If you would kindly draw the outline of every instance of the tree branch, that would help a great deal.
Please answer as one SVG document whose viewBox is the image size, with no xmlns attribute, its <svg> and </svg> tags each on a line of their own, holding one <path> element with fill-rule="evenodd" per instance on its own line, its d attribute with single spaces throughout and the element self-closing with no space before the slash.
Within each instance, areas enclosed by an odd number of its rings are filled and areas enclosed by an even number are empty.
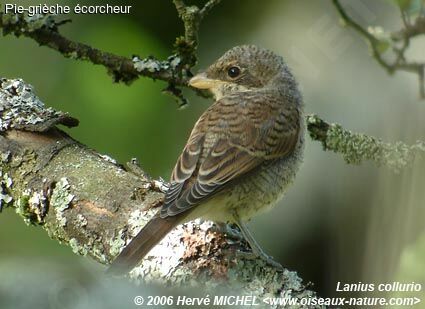
<svg viewBox="0 0 425 309">
<path fill-rule="evenodd" d="M 191 54 L 195 57 L 193 65 L 196 63 L 196 51 L 198 43 L 198 35 L 200 23 L 202 20 L 214 6 L 218 5 L 222 0 L 211 0 L 207 1 L 205 5 L 200 9 L 196 6 L 186 6 L 183 0 L 173 0 L 177 11 L 180 17 L 184 23 L 185 33 L 184 39 L 187 45 L 192 49 Z"/>
<path fill-rule="evenodd" d="M 102 51 L 85 44 L 73 41 L 61 35 L 58 28 L 60 23 L 56 22 L 53 16 L 39 16 L 31 18 L 21 14 L 8 14 L 0 13 L 0 28 L 3 28 L 3 35 L 13 34 L 18 37 L 23 36 L 33 39 L 42 46 L 46 46 L 61 53 L 65 57 L 79 60 L 90 61 L 91 63 L 104 66 L 113 77 L 115 82 L 122 82 L 129 83 L 142 76 L 171 82 L 177 85 L 186 85 L 187 78 L 180 77 L 175 70 L 177 69 L 178 61 L 175 56 L 165 61 L 160 61 L 152 57 L 141 59 L 137 57 L 131 59 Z"/>
<path fill-rule="evenodd" d="M 365 29 L 358 23 L 354 19 L 350 17 L 340 2 L 340 0 L 332 0 L 333 4 L 338 12 L 344 24 L 357 32 L 366 39 L 371 49 L 372 56 L 390 75 L 398 71 L 403 71 L 413 73 L 418 76 L 420 98 L 425 99 L 425 82 L 424 80 L 425 62 L 406 61 L 405 53 L 410 44 L 410 40 L 418 35 L 425 34 L 425 17 L 423 12 L 418 16 L 413 24 L 408 21 L 404 9 L 400 7 L 401 13 L 405 28 L 391 33 L 387 34 L 380 27 Z M 383 55 L 390 46 L 395 56 L 393 61 L 386 60 Z M 401 47 L 398 45 L 401 41 Z"/>
<path fill-rule="evenodd" d="M 65 113 L 47 109 L 35 95 L 31 87 L 20 80 L 0 79 L 0 205 L 12 208 L 29 224 L 40 226 L 48 232 L 51 237 L 71 247 L 75 253 L 90 257 L 103 264 L 108 264 L 140 230 L 156 212 L 156 207 L 161 205 L 164 195 L 160 190 L 167 187 L 163 182 L 150 180 L 134 162 L 126 169 L 110 158 L 101 155 L 79 143 L 57 128 L 54 124 L 76 125 L 77 121 Z M 231 291 L 262 298 L 270 294 L 278 297 L 295 298 L 315 297 L 315 293 L 307 289 L 295 272 L 285 270 L 281 272 L 267 265 L 260 259 L 253 259 L 248 246 L 237 231 L 227 234 L 220 233 L 211 222 L 202 222 L 198 220 L 178 227 L 153 249 L 141 265 L 132 271 L 131 277 L 138 281 L 159 282 L 170 285 L 222 286 Z"/>
<path fill-rule="evenodd" d="M 142 58 L 135 56 L 131 59 L 100 50 L 85 44 L 70 40 L 59 33 L 59 27 L 68 21 L 57 22 L 52 15 L 38 15 L 30 17 L 24 14 L 6 14 L 0 11 L 0 27 L 3 31 L 3 35 L 13 34 L 18 37 L 24 36 L 32 39 L 41 45 L 46 46 L 61 53 L 65 57 L 80 60 L 89 61 L 94 64 L 104 66 L 115 82 L 123 82 L 128 84 L 142 76 L 157 80 L 168 81 L 168 86 L 164 91 L 172 95 L 183 105 L 187 104 L 187 100 L 183 96 L 181 90 L 176 86 L 188 86 L 188 80 L 194 75 L 189 71 L 197 62 L 196 52 L 198 39 L 197 35 L 201 21 L 207 14 L 221 0 L 210 0 L 200 9 L 196 6 L 186 6 L 182 0 L 176 0 L 175 4 L 179 14 L 184 23 L 186 36 L 177 38 L 174 47 L 175 51 L 165 60 L 161 61 L 152 56 Z M 205 92 L 200 91 L 196 92 L 203 96 L 208 96 Z"/>
<path fill-rule="evenodd" d="M 309 115 L 307 118 L 307 126 L 309 134 L 312 139 L 320 142 L 325 150 L 329 150 L 341 154 L 346 162 L 350 164 L 359 164 L 367 160 L 371 160 L 379 166 L 383 165 L 388 167 L 397 172 L 404 168 L 413 165 L 415 157 L 425 157 L 425 142 L 421 141 L 417 141 L 414 145 L 408 145 L 402 142 L 390 143 L 383 142 L 379 139 L 364 134 L 354 133 L 343 128 L 338 124 L 331 124 L 321 119 L 316 115 Z"/>
</svg>

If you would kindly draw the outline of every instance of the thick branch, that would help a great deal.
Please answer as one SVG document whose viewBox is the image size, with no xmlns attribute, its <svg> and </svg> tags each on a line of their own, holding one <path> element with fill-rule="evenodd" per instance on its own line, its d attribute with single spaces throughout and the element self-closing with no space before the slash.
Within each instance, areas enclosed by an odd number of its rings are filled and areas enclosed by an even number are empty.
<svg viewBox="0 0 425 309">
<path fill-rule="evenodd" d="M 380 38 L 364 28 L 352 18 L 349 15 L 341 4 L 339 0 L 332 0 L 332 1 L 340 16 L 344 24 L 359 33 L 368 42 L 371 49 L 373 58 L 390 74 L 392 74 L 397 71 L 404 71 L 416 74 L 418 77 L 420 98 L 425 99 L 425 82 L 424 78 L 425 70 L 425 62 L 406 61 L 405 52 L 410 44 L 410 40 L 418 35 L 425 34 L 425 16 L 419 15 L 416 19 L 414 24 L 410 24 L 405 18 L 403 9 L 401 12 L 405 27 L 404 29 L 389 34 L 387 38 Z M 395 55 L 394 61 L 387 60 L 382 56 L 388 47 L 391 47 Z M 401 48 L 398 46 L 398 42 L 402 42 Z"/>
<path fill-rule="evenodd" d="M 154 214 L 162 203 L 163 194 L 159 189 L 167 187 L 160 182 L 151 180 L 132 163 L 130 172 L 108 157 L 102 156 L 71 138 L 54 126 L 54 124 L 76 125 L 76 121 L 66 114 L 45 108 L 32 91 L 31 87 L 20 80 L 0 79 L 0 204 L 14 209 L 27 223 L 40 226 L 52 237 L 71 247 L 75 253 L 90 256 L 101 263 L 108 264 Z M 212 223 L 196 221 L 180 226 L 166 237 L 131 274 L 132 278 L 149 282 L 153 281 L 176 287 L 181 285 L 212 286 L 221 286 L 240 295 L 254 295 L 260 299 L 268 295 L 295 298 L 314 297 L 314 292 L 307 290 L 296 273 L 286 270 L 280 272 L 257 259 L 252 259 L 246 244 L 236 230 L 231 236 L 217 232 Z"/>
</svg>

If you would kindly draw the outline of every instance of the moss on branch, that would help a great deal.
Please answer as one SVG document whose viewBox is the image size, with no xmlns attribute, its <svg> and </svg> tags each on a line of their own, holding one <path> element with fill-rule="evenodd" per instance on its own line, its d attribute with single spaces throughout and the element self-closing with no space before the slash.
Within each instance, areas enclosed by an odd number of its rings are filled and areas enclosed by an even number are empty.
<svg viewBox="0 0 425 309">
<path fill-rule="evenodd" d="M 397 172 L 406 167 L 412 165 L 416 157 L 425 157 L 425 143 L 422 141 L 418 141 L 411 146 L 401 142 L 390 143 L 384 142 L 377 138 L 363 134 L 355 133 L 345 129 L 340 124 L 330 124 L 321 119 L 316 115 L 309 115 L 307 118 L 307 125 L 309 133 L 312 139 L 321 142 L 325 150 L 329 150 L 341 154 L 346 162 L 350 164 L 359 164 L 366 160 L 370 160 L 374 162 L 379 166 L 383 165 L 388 167 Z"/>
</svg>

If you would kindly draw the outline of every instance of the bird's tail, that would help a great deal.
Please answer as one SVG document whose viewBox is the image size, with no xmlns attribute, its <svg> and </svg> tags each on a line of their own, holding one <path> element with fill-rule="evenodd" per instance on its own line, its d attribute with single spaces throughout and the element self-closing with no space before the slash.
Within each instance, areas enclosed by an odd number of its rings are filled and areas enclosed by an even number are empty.
<svg viewBox="0 0 425 309">
<path fill-rule="evenodd" d="M 108 274 L 119 275 L 127 273 L 135 267 L 155 245 L 161 241 L 172 229 L 182 222 L 182 215 L 173 216 L 165 218 L 160 218 L 158 214 L 150 220 L 122 251 L 110 266 L 107 272 Z"/>
</svg>

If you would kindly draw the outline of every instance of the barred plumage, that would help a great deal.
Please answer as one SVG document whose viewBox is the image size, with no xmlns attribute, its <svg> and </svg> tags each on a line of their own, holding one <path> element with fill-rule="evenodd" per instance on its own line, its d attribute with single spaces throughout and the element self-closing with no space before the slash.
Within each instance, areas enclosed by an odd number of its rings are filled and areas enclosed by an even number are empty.
<svg viewBox="0 0 425 309">
<path fill-rule="evenodd" d="M 259 211 L 268 208 L 278 200 L 294 177 L 302 158 L 303 146 L 303 132 L 302 99 L 295 80 L 281 57 L 267 50 L 252 46 L 238 46 L 227 52 L 203 73 L 196 76 L 190 82 L 193 87 L 208 89 L 214 94 L 216 100 L 203 114 L 194 126 L 186 145 L 176 164 L 171 177 L 171 186 L 165 197 L 164 204 L 156 216 L 122 252 L 112 266 L 111 272 L 121 272 L 130 270 L 164 236 L 179 223 L 198 217 L 210 218 L 216 220 L 237 222 L 241 227 L 245 236 L 247 232 L 240 220 L 248 220 Z M 232 74 L 226 73 L 232 67 Z M 254 250 L 256 244 L 250 243 Z"/>
</svg>

